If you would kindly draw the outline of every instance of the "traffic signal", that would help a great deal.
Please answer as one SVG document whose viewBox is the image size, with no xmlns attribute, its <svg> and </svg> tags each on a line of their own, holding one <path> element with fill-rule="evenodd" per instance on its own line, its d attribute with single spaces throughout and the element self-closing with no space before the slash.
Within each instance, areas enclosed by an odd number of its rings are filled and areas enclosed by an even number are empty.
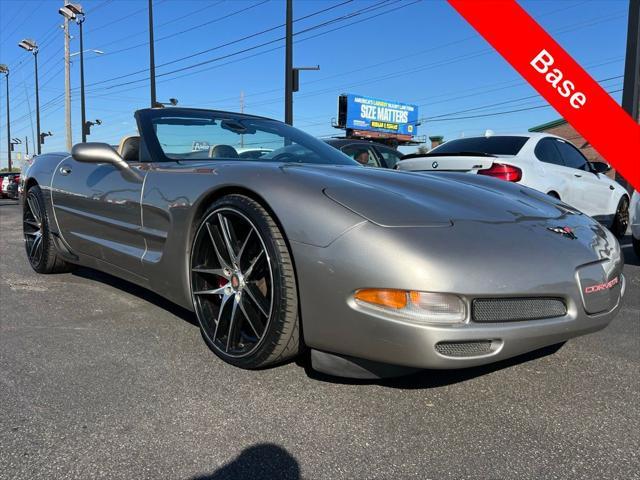
<svg viewBox="0 0 640 480">
<path fill-rule="evenodd" d="M 96 119 L 94 122 L 90 121 L 86 121 L 84 125 L 83 126 L 83 133 L 86 135 L 90 135 L 90 131 L 92 126 L 95 125 L 101 125 L 102 123 L 100 119 Z"/>
<path fill-rule="evenodd" d="M 52 134 L 49 130 L 49 132 L 42 132 L 40 135 L 40 144 L 44 144 L 45 142 L 45 138 L 48 136 L 52 136 Z"/>
</svg>

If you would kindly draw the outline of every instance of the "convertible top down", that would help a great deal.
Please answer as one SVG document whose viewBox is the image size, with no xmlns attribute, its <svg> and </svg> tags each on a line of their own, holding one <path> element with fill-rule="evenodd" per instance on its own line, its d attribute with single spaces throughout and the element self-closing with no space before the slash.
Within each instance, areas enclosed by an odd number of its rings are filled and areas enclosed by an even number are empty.
<svg viewBox="0 0 640 480">
<path fill-rule="evenodd" d="M 278 121 L 242 114 L 185 108 L 143 109 L 135 113 L 140 135 L 126 138 L 117 152 L 105 143 L 76 144 L 71 153 L 39 155 L 25 174 L 24 229 L 26 250 L 31 267 L 42 273 L 65 271 L 77 264 L 99 269 L 147 288 L 196 313 L 205 341 L 222 360 L 243 368 L 259 368 L 285 361 L 310 348 L 313 368 L 329 373 L 357 377 L 393 375 L 411 368 L 458 368 L 495 362 L 604 328 L 617 312 L 624 290 L 623 263 L 617 239 L 598 223 L 558 200 L 522 186 L 482 176 L 450 173 L 436 176 L 363 167 L 329 145 Z M 238 155 L 250 148 L 266 152 L 257 159 Z"/>
</svg>

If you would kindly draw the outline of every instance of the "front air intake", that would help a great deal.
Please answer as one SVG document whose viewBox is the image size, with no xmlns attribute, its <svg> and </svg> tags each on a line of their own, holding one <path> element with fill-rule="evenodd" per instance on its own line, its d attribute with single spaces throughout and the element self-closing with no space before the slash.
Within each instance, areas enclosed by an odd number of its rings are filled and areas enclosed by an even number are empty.
<svg viewBox="0 0 640 480">
<path fill-rule="evenodd" d="M 566 316 L 567 311 L 566 304 L 561 298 L 485 298 L 472 300 L 472 319 L 476 322 L 502 322 L 536 320 L 560 317 Z"/>
<path fill-rule="evenodd" d="M 491 340 L 475 340 L 477 341 L 453 342 L 440 342 L 435 345 L 436 350 L 443 356 L 460 358 L 463 357 L 472 357 L 486 355 L 492 353 L 493 349 L 492 347 L 493 343 Z"/>
</svg>

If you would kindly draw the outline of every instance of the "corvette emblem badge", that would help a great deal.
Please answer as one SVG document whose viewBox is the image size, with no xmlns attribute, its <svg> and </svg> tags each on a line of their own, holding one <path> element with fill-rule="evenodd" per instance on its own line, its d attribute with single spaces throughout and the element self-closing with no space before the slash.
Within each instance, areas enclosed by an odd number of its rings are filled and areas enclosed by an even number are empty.
<svg viewBox="0 0 640 480">
<path fill-rule="evenodd" d="M 559 227 L 547 227 L 547 230 L 562 235 L 562 236 L 573 240 L 578 238 L 570 227 L 561 227 L 557 226 Z"/>
</svg>

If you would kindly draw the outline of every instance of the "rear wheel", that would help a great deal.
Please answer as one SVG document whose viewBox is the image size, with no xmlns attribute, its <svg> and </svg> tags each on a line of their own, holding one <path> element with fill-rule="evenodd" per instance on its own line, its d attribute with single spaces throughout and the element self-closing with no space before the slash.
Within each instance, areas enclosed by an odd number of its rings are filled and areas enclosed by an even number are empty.
<svg viewBox="0 0 640 480">
<path fill-rule="evenodd" d="M 31 266 L 36 272 L 45 274 L 66 272 L 73 269 L 73 265 L 66 262 L 57 254 L 53 241 L 50 229 L 50 222 L 46 211 L 45 204 L 42 192 L 39 186 L 35 185 L 29 189 L 26 195 L 23 210 L 23 231 L 27 256 Z"/>
<path fill-rule="evenodd" d="M 192 299 L 204 339 L 217 355 L 225 361 L 238 367 L 251 369 L 263 367 L 290 359 L 299 353 L 301 343 L 298 314 L 297 290 L 291 257 L 282 233 L 268 212 L 256 201 L 242 195 L 228 195 L 215 202 L 204 216 L 198 228 L 193 242 L 190 265 Z"/>
<path fill-rule="evenodd" d="M 626 233 L 629 223 L 629 199 L 627 196 L 623 196 L 618 205 L 611 229 L 612 233 L 618 238 L 623 237 Z"/>
</svg>

